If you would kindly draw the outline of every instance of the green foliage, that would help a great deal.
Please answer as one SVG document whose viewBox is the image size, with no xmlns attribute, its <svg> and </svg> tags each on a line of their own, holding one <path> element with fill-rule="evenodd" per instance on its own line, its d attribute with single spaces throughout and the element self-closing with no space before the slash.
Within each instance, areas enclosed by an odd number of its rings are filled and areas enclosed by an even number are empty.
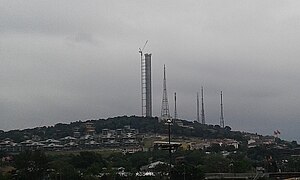
<svg viewBox="0 0 300 180">
<path fill-rule="evenodd" d="M 9 174 L 4 174 L 0 173 L 0 180 L 8 180 L 12 179 L 12 176 Z"/>
<path fill-rule="evenodd" d="M 298 141 L 290 141 L 292 142 L 288 143 L 288 147 L 291 148 L 297 148 L 299 146 L 297 142 Z"/>
<path fill-rule="evenodd" d="M 100 153 L 89 151 L 76 154 L 70 154 L 50 155 L 47 157 L 43 153 L 38 151 L 34 152 L 24 152 L 17 156 L 15 166 L 17 169 L 19 179 L 38 179 L 38 177 L 45 177 L 46 173 L 51 179 L 95 179 L 97 175 L 101 174 L 105 176 L 104 179 L 123 179 L 116 173 L 118 172 L 117 168 L 124 167 L 126 172 L 132 172 L 132 177 L 129 178 L 134 180 L 134 173 L 140 171 L 140 167 L 158 161 L 169 163 L 169 156 L 168 151 L 156 150 L 157 151 L 144 152 L 140 152 L 132 154 L 128 154 L 124 155 L 120 153 L 113 153 L 108 156 L 103 157 Z M 246 152 L 242 153 L 233 153 L 225 157 L 219 153 L 206 154 L 205 151 L 197 150 L 192 150 L 186 151 L 182 150 L 172 154 L 172 164 L 176 166 L 172 168 L 172 179 L 195 179 L 203 179 L 203 173 L 236 173 L 253 172 L 252 161 L 247 156 Z M 169 167 L 166 165 L 157 166 L 154 170 L 157 178 L 164 179 L 169 171 Z M 293 167 L 295 171 L 300 169 L 300 159 L 292 159 L 287 166 L 290 170 Z M 266 166 L 269 164 L 264 164 L 268 171 L 273 171 L 271 166 Z M 255 154 L 257 150 L 251 154 Z M 44 171 L 48 168 L 49 171 Z M 263 161 L 266 163 L 265 158 Z"/>
<path fill-rule="evenodd" d="M 88 168 L 89 167 L 94 164 L 98 164 L 96 165 L 100 167 L 99 168 L 105 167 L 106 163 L 103 159 L 101 155 L 95 152 L 87 151 L 83 151 L 78 155 L 73 155 L 71 160 L 71 164 L 73 164 L 75 168 L 84 169 Z"/>
<path fill-rule="evenodd" d="M 300 170 L 300 157 L 290 157 L 288 160 L 287 164 L 286 165 L 286 171 L 295 172 L 299 172 Z"/>
<path fill-rule="evenodd" d="M 23 137 L 25 136 L 25 133 L 23 131 L 19 130 L 12 130 L 4 133 L 0 136 L 1 140 L 6 139 L 4 138 L 12 139 L 16 142 L 20 142 L 25 140 L 27 138 Z"/>
<path fill-rule="evenodd" d="M 185 180 L 204 179 L 204 174 L 202 169 L 198 166 L 194 166 L 187 164 L 179 164 L 181 165 L 176 165 L 173 169 L 172 167 L 171 175 L 171 179 L 178 180 L 187 179 Z"/>
<path fill-rule="evenodd" d="M 238 159 L 240 160 L 235 160 L 237 161 L 233 162 L 233 170 L 231 170 L 232 172 L 237 173 L 245 173 L 249 171 L 251 171 L 252 166 L 251 161 L 250 161 L 246 159 Z"/>
<path fill-rule="evenodd" d="M 239 152 L 231 154 L 230 154 L 227 158 L 231 160 L 230 167 L 230 172 L 237 173 L 242 173 L 251 172 L 253 169 L 252 164 L 253 166 L 253 164 L 252 160 L 247 157 L 245 152 Z"/>
<path fill-rule="evenodd" d="M 157 150 L 153 150 L 155 151 L 150 152 L 151 154 L 148 153 L 148 158 L 152 157 L 150 158 L 152 158 L 152 162 L 157 161 L 164 161 L 169 159 L 169 155 L 168 151 Z"/>
<path fill-rule="evenodd" d="M 63 159 L 58 159 L 54 160 L 49 163 L 49 168 L 53 170 L 50 174 L 50 177 L 53 179 L 59 179 L 57 178 L 66 179 L 70 179 L 75 180 L 80 179 L 80 176 L 78 172 L 74 167 L 74 166 L 67 161 L 66 161 L 62 158 Z"/>
<path fill-rule="evenodd" d="M 15 165 L 15 167 L 19 173 L 18 172 L 18 177 L 19 175 L 20 179 L 33 179 L 31 180 L 39 179 L 44 176 L 45 171 L 46 172 L 48 165 L 48 160 L 44 152 L 40 151 L 25 151 L 16 156 Z"/>
<path fill-rule="evenodd" d="M 212 144 L 211 146 L 207 148 L 207 151 L 217 153 L 221 152 L 223 149 L 223 147 L 218 144 Z"/>
<path fill-rule="evenodd" d="M 153 170 L 154 173 L 156 177 L 160 179 L 168 175 L 169 170 L 170 168 L 169 164 L 159 164 L 155 166 Z"/>
<path fill-rule="evenodd" d="M 97 133 L 101 133 L 103 129 L 115 129 L 122 128 L 127 125 L 129 125 L 133 128 L 138 129 L 140 133 L 152 133 L 167 134 L 168 130 L 167 126 L 162 122 L 158 122 L 158 118 L 145 117 L 129 116 L 131 117 L 123 116 L 112 118 L 105 119 L 93 120 L 85 121 L 94 123 L 95 128 Z M 78 128 L 80 133 L 84 132 L 85 122 L 79 121 L 68 124 L 59 123 L 53 126 L 45 127 L 47 126 L 30 129 L 20 130 L 14 130 L 6 132 L 1 133 L 0 139 L 10 138 L 16 142 L 20 142 L 25 140 L 30 139 L 34 136 L 38 136 L 42 139 L 46 139 L 50 138 L 57 139 L 67 136 L 72 136 L 74 128 Z M 235 139 L 239 141 L 245 141 L 245 140 L 240 132 L 231 131 L 231 128 L 227 126 L 224 128 L 222 128 L 218 125 L 213 126 L 213 125 L 200 124 L 200 123 L 182 120 L 183 126 L 189 126 L 194 128 L 188 128 L 179 126 L 174 123 L 171 130 L 173 135 L 182 136 L 187 136 L 200 137 L 209 139 L 216 138 L 228 138 Z"/>
<path fill-rule="evenodd" d="M 210 139 L 213 138 L 231 138 L 242 142 L 241 146 L 237 154 L 232 154 L 237 150 L 232 146 L 225 147 L 215 144 L 206 150 L 210 151 L 213 154 L 205 154 L 205 151 L 199 150 L 188 151 L 180 150 L 172 154 L 172 164 L 177 164 L 176 157 L 183 157 L 183 163 L 179 163 L 173 168 L 174 178 L 182 177 L 185 171 L 185 178 L 195 179 L 202 179 L 203 172 L 212 173 L 221 173 L 232 172 L 236 173 L 253 171 L 254 166 L 264 166 L 268 171 L 272 171 L 276 170 L 276 161 L 268 162 L 265 158 L 271 156 L 276 160 L 281 158 L 279 150 L 274 149 L 264 146 L 260 146 L 248 149 L 246 140 L 241 132 L 231 131 L 230 127 L 221 128 L 219 125 L 208 125 L 187 121 L 183 121 L 184 126 L 189 126 L 194 128 L 181 127 L 174 123 L 171 128 L 172 136 L 190 136 Z M 158 150 L 147 152 L 141 152 L 130 154 L 112 153 L 106 156 L 95 152 L 81 152 L 78 154 L 64 155 L 60 155 L 46 157 L 44 153 L 40 151 L 29 152 L 29 151 L 24 152 L 17 156 L 15 164 L 20 179 L 35 179 L 38 177 L 43 177 L 47 168 L 51 169 L 50 176 L 53 179 L 57 179 L 58 175 L 63 178 L 68 179 L 81 179 L 79 178 L 91 179 L 100 173 L 112 173 L 106 178 L 119 178 L 115 173 L 115 167 L 124 167 L 125 171 L 134 172 L 139 171 L 140 167 L 156 161 L 169 162 L 169 155 L 168 151 Z M 133 128 L 138 129 L 140 133 L 149 133 L 168 134 L 168 127 L 164 123 L 160 123 L 157 118 L 140 117 L 132 116 L 130 117 L 124 116 L 114 118 L 95 120 L 88 120 L 94 123 L 97 132 L 100 134 L 103 128 L 112 129 L 122 128 L 126 125 L 130 125 Z M 53 126 L 22 130 L 17 130 L 6 132 L 1 132 L 1 139 L 10 138 L 17 142 L 19 142 L 37 135 L 43 139 L 52 138 L 57 139 L 66 136 L 72 135 L 74 127 L 79 128 L 80 133 L 84 131 L 84 122 L 78 121 L 70 124 L 64 124 L 60 123 Z M 292 171 L 300 171 L 300 159 L 293 158 L 286 165 L 286 169 Z M 220 154 L 224 150 L 233 153 L 225 158 Z M 287 147 L 294 148 L 298 147 L 297 142 L 291 142 Z M 281 139 L 276 139 L 276 142 L 283 143 Z M 159 168 L 165 170 L 164 166 Z"/>
<path fill-rule="evenodd" d="M 127 155 L 127 158 L 130 163 L 131 167 L 137 170 L 139 170 L 140 167 L 145 165 L 149 163 L 148 158 L 148 154 L 146 153 L 135 153 L 137 154 L 133 154 Z"/>
<path fill-rule="evenodd" d="M 230 172 L 230 165 L 231 161 L 228 159 L 219 154 L 211 154 L 213 155 L 209 155 L 204 158 L 203 169 L 204 167 L 204 172 L 209 173 L 226 173 Z"/>
<path fill-rule="evenodd" d="M 266 158 L 264 162 L 264 167 L 267 173 L 268 172 L 278 172 L 278 168 L 277 165 L 276 160 L 271 157 L 273 156 L 270 156 L 266 157 Z"/>
<path fill-rule="evenodd" d="M 127 158 L 124 157 L 126 156 L 121 153 L 114 153 L 110 155 L 109 156 L 107 159 L 113 167 L 126 167 L 130 166 L 129 162 L 128 162 Z"/>
<path fill-rule="evenodd" d="M 190 163 L 192 165 L 196 166 L 202 163 L 203 163 L 204 159 L 205 155 L 206 156 L 204 152 L 197 150 L 193 150 L 195 151 L 185 151 L 187 152 L 185 156 L 185 161 Z"/>
<path fill-rule="evenodd" d="M 274 154 L 272 152 L 265 147 L 261 146 L 257 146 L 259 147 L 249 148 L 247 151 L 248 157 L 251 159 L 259 161 L 263 161 L 266 157 L 266 156 Z"/>
</svg>

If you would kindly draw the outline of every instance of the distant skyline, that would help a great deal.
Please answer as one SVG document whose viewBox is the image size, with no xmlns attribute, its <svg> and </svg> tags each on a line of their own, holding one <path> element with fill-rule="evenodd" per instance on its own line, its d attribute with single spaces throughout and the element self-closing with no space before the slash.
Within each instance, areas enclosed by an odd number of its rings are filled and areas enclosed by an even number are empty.
<svg viewBox="0 0 300 180">
<path fill-rule="evenodd" d="M 148 39 L 149 41 L 143 53 L 152 53 L 153 116 L 160 116 L 162 92 L 163 64 L 167 67 L 167 86 L 171 115 L 174 111 L 173 93 L 177 92 L 177 108 L 178 118 L 196 121 L 196 94 L 201 91 L 201 85 L 205 90 L 205 119 L 207 124 L 219 124 L 220 116 L 220 90 L 224 95 L 224 113 L 225 125 L 229 125 L 232 129 L 272 135 L 274 130 L 281 130 L 281 138 L 300 141 L 300 125 L 299 116 L 300 100 L 299 96 L 300 84 L 300 33 L 300 1 L 294 0 L 281 1 L 277 0 L 260 1 L 220 0 L 211 1 L 201 0 L 171 1 L 172 0 L 118 1 L 112 0 L 108 1 L 96 0 L 85 1 L 75 0 L 46 1 L 32 0 L 0 0 L 0 83 L 0 128 L 5 130 L 50 125 L 61 122 L 66 123 L 78 120 L 95 119 L 126 115 L 141 115 L 140 82 L 140 56 L 138 50 Z"/>
</svg>

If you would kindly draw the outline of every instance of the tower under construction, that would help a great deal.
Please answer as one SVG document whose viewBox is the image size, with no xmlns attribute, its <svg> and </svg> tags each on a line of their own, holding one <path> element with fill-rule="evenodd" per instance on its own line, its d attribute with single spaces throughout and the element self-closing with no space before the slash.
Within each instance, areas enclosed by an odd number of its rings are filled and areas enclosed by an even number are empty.
<svg viewBox="0 0 300 180">
<path fill-rule="evenodd" d="M 202 124 L 205 124 L 206 123 L 205 120 L 204 105 L 204 96 L 203 87 L 201 87 L 201 100 L 202 104 L 201 102 L 202 106 L 201 111 L 201 116 Z"/>
<path fill-rule="evenodd" d="M 164 64 L 164 70 L 163 85 L 163 94 L 162 101 L 161 114 L 161 118 L 159 119 L 163 120 L 166 120 L 170 118 L 169 107 L 167 93 L 166 78 L 166 69 Z"/>
<path fill-rule="evenodd" d="M 224 119 L 223 104 L 223 94 L 221 90 L 221 107 L 220 122 L 220 127 L 224 128 L 225 126 Z"/>
<path fill-rule="evenodd" d="M 152 88 L 151 83 L 152 85 L 151 74 L 151 54 L 147 54 L 143 54 L 143 51 L 148 41 L 147 40 L 143 48 L 138 50 L 141 56 L 141 91 L 142 109 L 142 116 L 152 117 Z"/>
</svg>

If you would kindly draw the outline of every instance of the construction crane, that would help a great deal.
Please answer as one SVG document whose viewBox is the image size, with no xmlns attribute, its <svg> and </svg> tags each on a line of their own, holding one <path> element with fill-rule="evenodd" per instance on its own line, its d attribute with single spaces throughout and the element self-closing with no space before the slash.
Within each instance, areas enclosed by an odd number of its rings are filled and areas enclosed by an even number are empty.
<svg viewBox="0 0 300 180">
<path fill-rule="evenodd" d="M 141 54 L 141 58 L 142 60 L 143 52 L 143 51 L 146 46 L 148 42 L 148 40 L 147 40 L 144 45 L 142 49 L 140 47 L 139 49 L 139 53 Z"/>
</svg>

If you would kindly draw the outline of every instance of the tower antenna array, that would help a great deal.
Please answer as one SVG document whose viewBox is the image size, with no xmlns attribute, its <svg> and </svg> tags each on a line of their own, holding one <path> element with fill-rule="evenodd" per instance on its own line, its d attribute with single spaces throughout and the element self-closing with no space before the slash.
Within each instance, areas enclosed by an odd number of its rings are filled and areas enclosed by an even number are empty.
<svg viewBox="0 0 300 180">
<path fill-rule="evenodd" d="M 224 119 L 223 106 L 223 94 L 221 90 L 221 110 L 220 121 L 220 125 L 223 129 L 225 126 Z"/>
<path fill-rule="evenodd" d="M 205 120 L 204 105 L 204 96 L 203 87 L 201 87 L 201 99 L 202 103 L 201 116 L 202 124 L 205 124 L 206 123 Z"/>
<path fill-rule="evenodd" d="M 168 101 L 167 93 L 166 80 L 166 69 L 164 64 L 164 70 L 163 85 L 163 96 L 162 100 L 161 115 L 161 120 L 166 120 L 170 118 L 169 108 Z"/>
</svg>

